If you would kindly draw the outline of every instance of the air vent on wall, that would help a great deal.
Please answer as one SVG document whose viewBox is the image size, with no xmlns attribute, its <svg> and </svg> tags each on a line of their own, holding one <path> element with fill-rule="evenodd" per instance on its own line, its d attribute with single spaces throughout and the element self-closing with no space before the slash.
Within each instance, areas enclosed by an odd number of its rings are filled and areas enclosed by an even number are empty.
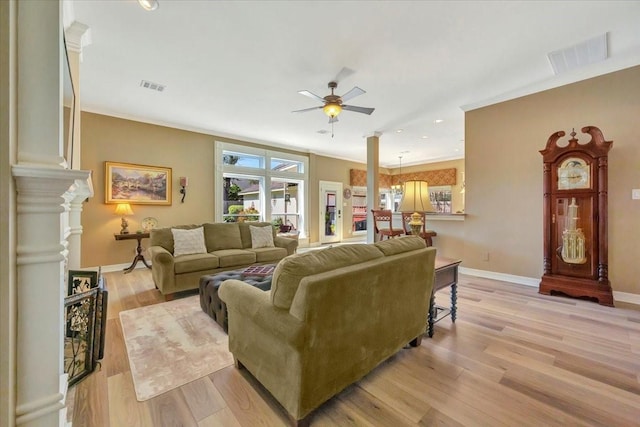
<svg viewBox="0 0 640 427">
<path fill-rule="evenodd" d="M 565 49 L 560 50 L 549 53 L 548 57 L 556 75 L 590 64 L 603 61 L 607 58 L 608 53 L 607 48 L 607 32 L 601 35 L 585 41 Z"/>
<path fill-rule="evenodd" d="M 141 80 L 140 86 L 147 89 L 154 90 L 159 92 L 163 92 L 166 87 L 167 86 L 163 85 L 144 80 Z"/>
</svg>

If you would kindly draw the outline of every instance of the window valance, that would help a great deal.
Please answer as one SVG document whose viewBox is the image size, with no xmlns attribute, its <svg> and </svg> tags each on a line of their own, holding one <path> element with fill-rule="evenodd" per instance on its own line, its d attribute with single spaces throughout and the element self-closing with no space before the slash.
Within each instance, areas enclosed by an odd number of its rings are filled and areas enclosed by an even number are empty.
<svg viewBox="0 0 640 427">
<path fill-rule="evenodd" d="M 405 173 L 396 175 L 382 174 L 379 175 L 379 188 L 390 188 L 393 182 L 399 181 L 404 182 L 411 180 L 422 180 L 427 181 L 430 186 L 456 185 L 456 168 L 443 169 Z M 367 186 L 367 170 L 350 169 L 350 186 Z"/>
</svg>

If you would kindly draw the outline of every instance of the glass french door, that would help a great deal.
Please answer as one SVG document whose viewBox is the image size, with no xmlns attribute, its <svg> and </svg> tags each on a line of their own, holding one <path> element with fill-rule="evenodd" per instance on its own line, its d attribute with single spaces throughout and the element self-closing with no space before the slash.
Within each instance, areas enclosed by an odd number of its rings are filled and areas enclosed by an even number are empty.
<svg viewBox="0 0 640 427">
<path fill-rule="evenodd" d="M 342 183 L 325 181 L 320 181 L 319 185 L 320 187 L 320 219 L 319 223 L 320 227 L 319 231 L 320 243 L 333 243 L 341 241 L 342 235 Z"/>
</svg>

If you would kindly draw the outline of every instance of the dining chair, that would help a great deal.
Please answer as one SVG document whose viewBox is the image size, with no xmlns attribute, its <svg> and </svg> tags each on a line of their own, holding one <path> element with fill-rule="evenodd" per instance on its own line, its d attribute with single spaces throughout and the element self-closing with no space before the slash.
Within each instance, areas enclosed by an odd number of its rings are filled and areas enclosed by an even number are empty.
<svg viewBox="0 0 640 427">
<path fill-rule="evenodd" d="M 399 236 L 405 234 L 404 230 L 394 229 L 393 226 L 393 219 L 391 210 L 376 210 L 372 209 L 373 218 L 374 224 L 374 229 L 375 233 L 379 236 L 379 240 L 383 240 L 385 237 L 388 238 Z"/>
</svg>

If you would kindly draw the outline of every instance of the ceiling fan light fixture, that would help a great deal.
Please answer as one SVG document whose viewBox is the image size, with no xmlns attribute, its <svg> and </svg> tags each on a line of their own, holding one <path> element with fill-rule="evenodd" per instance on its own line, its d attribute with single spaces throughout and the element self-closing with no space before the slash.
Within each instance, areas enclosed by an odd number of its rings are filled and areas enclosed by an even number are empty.
<svg viewBox="0 0 640 427">
<path fill-rule="evenodd" d="M 147 11 L 152 11 L 156 10 L 159 6 L 158 0 L 138 0 L 138 2 L 142 8 L 146 10 Z"/>
<path fill-rule="evenodd" d="M 330 102 L 325 104 L 323 108 L 324 113 L 331 118 L 334 118 L 339 115 L 342 110 L 342 109 L 341 105 L 337 103 L 332 103 Z"/>
</svg>

